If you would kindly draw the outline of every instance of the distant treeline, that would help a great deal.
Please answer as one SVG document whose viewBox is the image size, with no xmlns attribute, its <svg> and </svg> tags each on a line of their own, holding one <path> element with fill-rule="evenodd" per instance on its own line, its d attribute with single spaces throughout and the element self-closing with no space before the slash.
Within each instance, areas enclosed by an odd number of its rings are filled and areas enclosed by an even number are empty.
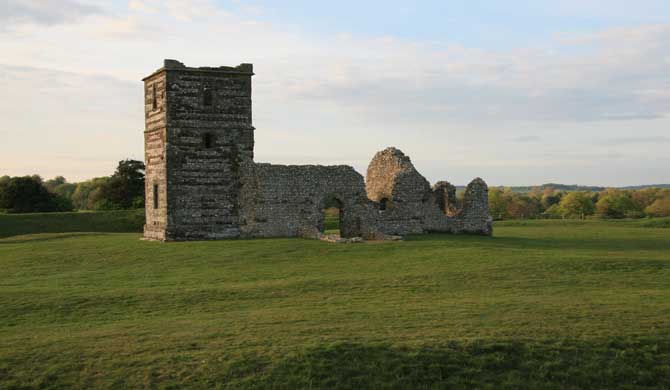
<svg viewBox="0 0 670 390">
<path fill-rule="evenodd" d="M 572 185 L 553 183 L 547 183 L 542 185 L 532 186 L 505 186 L 514 192 L 521 193 L 527 193 L 538 190 L 542 191 L 545 189 L 550 188 L 556 191 L 562 191 L 566 192 L 579 191 L 602 192 L 612 188 L 623 190 L 637 190 L 651 188 L 670 188 L 670 184 L 662 184 L 640 185 L 636 186 L 614 187 L 591 186 L 577 185 Z M 465 190 L 466 186 L 457 186 L 457 190 L 460 192 Z"/>
<path fill-rule="evenodd" d="M 491 214 L 495 220 L 514 219 L 557 218 L 625 218 L 666 217 L 670 216 L 670 188 L 618 189 L 604 189 L 596 191 L 573 191 L 559 190 L 548 186 L 543 188 L 535 187 L 524 193 L 518 192 L 509 187 L 495 187 L 489 189 L 489 205 Z"/>
<path fill-rule="evenodd" d="M 38 175 L 18 177 L 0 176 L 0 209 L 10 213 L 48 212 L 80 210 L 115 210 L 139 208 L 144 208 L 144 175 L 145 165 L 140 161 L 126 159 L 119 162 L 117 169 L 111 176 L 97 178 L 77 183 L 68 183 L 65 178 L 61 176 L 45 181 Z"/>
<path fill-rule="evenodd" d="M 670 216 L 670 185 L 660 185 L 656 188 L 630 189 L 608 189 L 601 187 L 590 187 L 546 184 L 538 187 L 493 187 L 489 189 L 489 205 L 491 214 L 495 220 L 549 218 L 623 218 L 666 217 Z M 61 176 L 45 181 L 39 176 L 10 177 L 4 176 L 0 177 L 0 210 L 12 213 L 44 212 L 82 210 L 114 210 L 144 208 L 144 164 L 140 161 L 126 159 L 119 162 L 115 172 L 110 176 L 97 178 L 77 183 L 69 183 Z"/>
</svg>

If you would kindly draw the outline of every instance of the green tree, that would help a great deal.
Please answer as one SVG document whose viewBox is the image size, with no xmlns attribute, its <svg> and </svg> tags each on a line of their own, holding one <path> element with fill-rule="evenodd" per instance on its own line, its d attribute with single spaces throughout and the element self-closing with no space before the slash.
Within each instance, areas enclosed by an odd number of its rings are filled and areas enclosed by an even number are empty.
<svg viewBox="0 0 670 390">
<path fill-rule="evenodd" d="M 662 188 L 664 189 L 659 189 L 656 194 L 656 200 L 659 199 L 665 199 L 670 198 L 670 188 Z"/>
<path fill-rule="evenodd" d="M 534 188 L 533 186 L 531 190 L 528 195 L 529 196 L 534 199 L 541 200 L 542 199 L 543 191 L 540 187 L 536 186 Z"/>
<path fill-rule="evenodd" d="M 109 180 L 109 177 L 101 177 L 77 183 L 74 191 L 71 197 L 74 207 L 81 210 L 89 210 L 94 209 L 96 194 L 101 186 Z"/>
<path fill-rule="evenodd" d="M 5 175 L 0 177 L 0 212 L 3 212 L 5 208 L 2 204 L 2 200 L 4 195 L 5 189 L 10 180 L 10 176 Z"/>
<path fill-rule="evenodd" d="M 554 204 L 542 213 L 543 217 L 552 219 L 557 218 L 563 218 L 559 204 Z"/>
<path fill-rule="evenodd" d="M 565 218 L 575 218 L 584 219 L 586 216 L 593 215 L 595 211 L 595 207 L 592 201 L 592 195 L 587 192 L 570 192 L 563 196 L 559 204 L 559 213 Z"/>
<path fill-rule="evenodd" d="M 94 208 L 106 210 L 113 209 L 127 209 L 139 206 L 143 206 L 144 192 L 144 172 L 145 168 L 144 163 L 140 161 L 127 159 L 120 162 L 114 174 L 104 183 L 91 194 L 94 201 Z"/>
<path fill-rule="evenodd" d="M 44 183 L 45 187 L 51 192 L 59 196 L 72 202 L 74 193 L 78 185 L 72 183 L 68 183 L 66 179 L 62 176 L 58 176 L 45 182 Z"/>
<path fill-rule="evenodd" d="M 634 203 L 630 192 L 616 189 L 608 189 L 600 195 L 599 199 L 596 205 L 596 212 L 599 217 L 604 218 L 624 218 L 629 213 L 637 210 L 635 203 Z"/>
<path fill-rule="evenodd" d="M 488 194 L 489 206 L 489 210 L 491 215 L 493 219 L 498 220 L 504 220 L 507 216 L 507 200 L 504 195 L 502 189 L 494 187 L 489 190 Z"/>
<path fill-rule="evenodd" d="M 67 182 L 64 176 L 56 176 L 55 178 L 48 180 L 44 183 L 45 186 L 49 191 L 54 192 L 54 189 L 58 186 L 66 183 Z"/>
<path fill-rule="evenodd" d="M 536 218 L 539 216 L 540 206 L 540 202 L 526 195 L 518 194 L 513 194 L 508 198 L 507 209 L 507 214 L 514 219 L 519 219 Z"/>
<path fill-rule="evenodd" d="M 632 192 L 631 197 L 638 211 L 642 211 L 652 204 L 657 198 L 657 194 L 659 193 L 659 189 L 655 188 L 648 188 L 644 189 L 638 190 Z"/>
<path fill-rule="evenodd" d="M 54 188 L 52 192 L 62 197 L 70 200 L 71 202 L 74 193 L 77 187 L 77 185 L 73 183 L 64 183 L 60 185 L 59 185 Z"/>
<path fill-rule="evenodd" d="M 67 211 L 72 210 L 72 206 L 69 200 L 49 192 L 43 184 L 39 176 L 12 177 L 3 186 L 0 196 L 0 207 L 14 213 L 40 212 L 61 211 Z"/>
<path fill-rule="evenodd" d="M 541 199 L 541 205 L 542 209 L 547 210 L 553 206 L 559 204 L 562 196 L 562 192 L 557 192 L 551 187 L 546 187 L 543 192 Z"/>
<path fill-rule="evenodd" d="M 655 217 L 670 217 L 670 197 L 667 198 L 655 200 L 651 205 L 647 207 L 644 211 L 647 215 Z"/>
</svg>

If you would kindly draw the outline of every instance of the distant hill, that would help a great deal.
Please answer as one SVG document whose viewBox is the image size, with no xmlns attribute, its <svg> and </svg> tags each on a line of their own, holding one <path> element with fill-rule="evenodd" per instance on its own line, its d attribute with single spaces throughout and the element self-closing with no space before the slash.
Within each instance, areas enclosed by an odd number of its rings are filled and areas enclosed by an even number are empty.
<svg viewBox="0 0 670 390">
<path fill-rule="evenodd" d="M 566 191 L 590 191 L 597 192 L 602 191 L 608 188 L 615 188 L 629 190 L 636 190 L 648 188 L 670 188 L 670 184 L 656 184 L 632 186 L 618 187 L 587 186 L 579 185 L 570 185 L 554 183 L 547 183 L 542 185 L 532 186 L 511 186 L 512 192 L 523 193 L 530 192 L 533 188 L 537 187 L 543 190 L 548 187 L 554 188 L 555 190 Z M 457 186 L 457 190 L 464 190 L 466 186 Z"/>
<path fill-rule="evenodd" d="M 633 189 L 631 190 L 650 188 L 670 188 L 670 184 L 654 184 L 650 185 L 645 185 L 633 186 L 621 187 L 621 189 Z"/>
</svg>

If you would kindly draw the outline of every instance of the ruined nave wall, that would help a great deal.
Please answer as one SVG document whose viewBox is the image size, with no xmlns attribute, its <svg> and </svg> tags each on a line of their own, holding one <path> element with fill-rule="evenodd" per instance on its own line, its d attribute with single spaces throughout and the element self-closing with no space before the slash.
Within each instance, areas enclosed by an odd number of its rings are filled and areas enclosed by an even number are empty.
<svg viewBox="0 0 670 390">
<path fill-rule="evenodd" d="M 379 211 L 377 224 L 382 233 L 393 235 L 402 235 L 432 232 L 469 233 L 490 235 L 492 231 L 492 224 L 488 209 L 488 190 L 485 182 L 478 178 L 472 181 L 467 187 L 462 205 L 458 204 L 453 186 L 447 182 L 439 182 L 431 189 L 428 181 L 416 170 L 409 157 L 396 148 L 388 148 L 377 153 L 369 165 L 366 180 L 366 188 L 369 198 L 374 201 Z"/>
<path fill-rule="evenodd" d="M 241 223 L 243 236 L 250 237 L 318 237 L 324 230 L 324 212 L 327 199 L 334 198 L 341 204 L 341 215 L 340 229 L 343 237 L 372 237 L 377 230 L 375 224 L 374 211 L 366 196 L 363 177 L 350 166 L 287 165 L 258 164 L 248 161 L 243 167 L 243 184 L 241 197 L 243 214 Z"/>
</svg>

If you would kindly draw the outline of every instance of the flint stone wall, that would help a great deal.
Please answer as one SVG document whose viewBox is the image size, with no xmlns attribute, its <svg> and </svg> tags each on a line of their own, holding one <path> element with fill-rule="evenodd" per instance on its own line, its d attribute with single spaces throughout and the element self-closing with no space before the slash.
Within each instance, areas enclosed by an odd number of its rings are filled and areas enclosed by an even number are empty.
<svg viewBox="0 0 670 390">
<path fill-rule="evenodd" d="M 366 187 L 368 198 L 377 203 L 379 224 L 381 231 L 386 234 L 393 235 L 401 235 L 415 233 L 423 233 L 425 229 L 425 215 L 430 205 L 431 190 L 429 182 L 416 171 L 409 158 L 396 148 L 388 148 L 376 154 L 369 165 L 367 171 Z"/>
<path fill-rule="evenodd" d="M 375 214 L 372 204 L 366 197 L 363 177 L 350 166 L 288 165 L 256 164 L 248 160 L 243 167 L 244 174 L 242 196 L 243 221 L 241 221 L 242 237 L 285 237 L 289 236 L 318 237 L 324 232 L 324 212 L 327 200 L 333 196 L 341 205 L 340 229 L 342 237 L 360 237 L 373 238 L 377 231 L 374 218 Z"/>
<path fill-rule="evenodd" d="M 144 232 L 145 239 L 165 240 L 168 214 L 166 197 L 167 179 L 166 153 L 167 129 L 166 80 L 165 73 L 159 73 L 151 76 L 145 80 L 145 99 L 144 103 L 145 113 L 145 129 L 144 133 L 145 151 L 145 164 L 146 168 L 145 183 L 146 204 L 145 211 L 146 222 Z M 154 207 L 154 196 L 156 197 L 158 207 Z M 154 195 L 154 189 L 158 191 Z"/>
<path fill-rule="evenodd" d="M 251 87 L 252 65 L 244 64 L 237 67 L 201 68 L 189 68 L 176 61 L 166 60 L 163 67 L 145 79 L 146 128 L 152 137 L 146 139 L 147 183 L 147 221 L 145 237 L 170 240 L 209 239 L 231 238 L 240 236 L 239 217 L 239 192 L 241 185 L 239 166 L 241 159 L 253 159 L 254 139 L 251 112 Z M 163 168 L 151 162 L 158 147 L 163 148 Z M 159 211 L 153 210 L 153 191 L 158 188 Z M 163 136 L 162 143 L 151 140 Z M 163 220 L 157 219 L 164 213 Z M 157 98 L 159 105 L 153 104 Z"/>
<path fill-rule="evenodd" d="M 476 178 L 467 186 L 463 200 L 463 205 L 458 214 L 456 220 L 456 225 L 453 231 L 457 233 L 470 233 L 486 235 L 491 235 L 493 230 L 492 222 L 492 218 L 490 214 L 488 203 L 488 187 L 484 180 L 480 178 Z"/>
<path fill-rule="evenodd" d="M 478 178 L 472 181 L 468 186 L 465 193 L 462 207 L 458 204 L 454 186 L 446 182 L 438 182 L 432 189 L 426 179 L 415 169 L 409 157 L 396 148 L 388 148 L 377 153 L 369 165 L 366 186 L 368 197 L 374 201 L 379 211 L 377 225 L 382 233 L 390 235 L 400 235 L 430 232 L 471 233 L 488 235 L 492 234 L 492 221 L 488 209 L 488 190 L 485 182 Z M 380 203 L 387 198 L 385 207 Z"/>
<path fill-rule="evenodd" d="M 374 239 L 434 231 L 461 233 L 491 234 L 492 228 L 488 207 L 487 188 L 482 179 L 475 179 L 467 188 L 462 205 L 456 199 L 455 188 L 446 182 L 440 182 L 433 188 L 399 149 L 389 148 L 376 154 L 367 170 L 367 181 L 350 166 L 282 165 L 258 164 L 253 161 L 254 131 L 252 124 L 251 79 L 253 68 L 249 63 L 235 67 L 191 68 L 173 60 L 165 60 L 164 67 L 145 78 L 145 121 L 146 213 L 145 238 L 157 240 L 191 240 L 248 237 L 322 237 L 326 199 L 335 198 L 342 204 L 340 228 L 342 237 Z"/>
</svg>

